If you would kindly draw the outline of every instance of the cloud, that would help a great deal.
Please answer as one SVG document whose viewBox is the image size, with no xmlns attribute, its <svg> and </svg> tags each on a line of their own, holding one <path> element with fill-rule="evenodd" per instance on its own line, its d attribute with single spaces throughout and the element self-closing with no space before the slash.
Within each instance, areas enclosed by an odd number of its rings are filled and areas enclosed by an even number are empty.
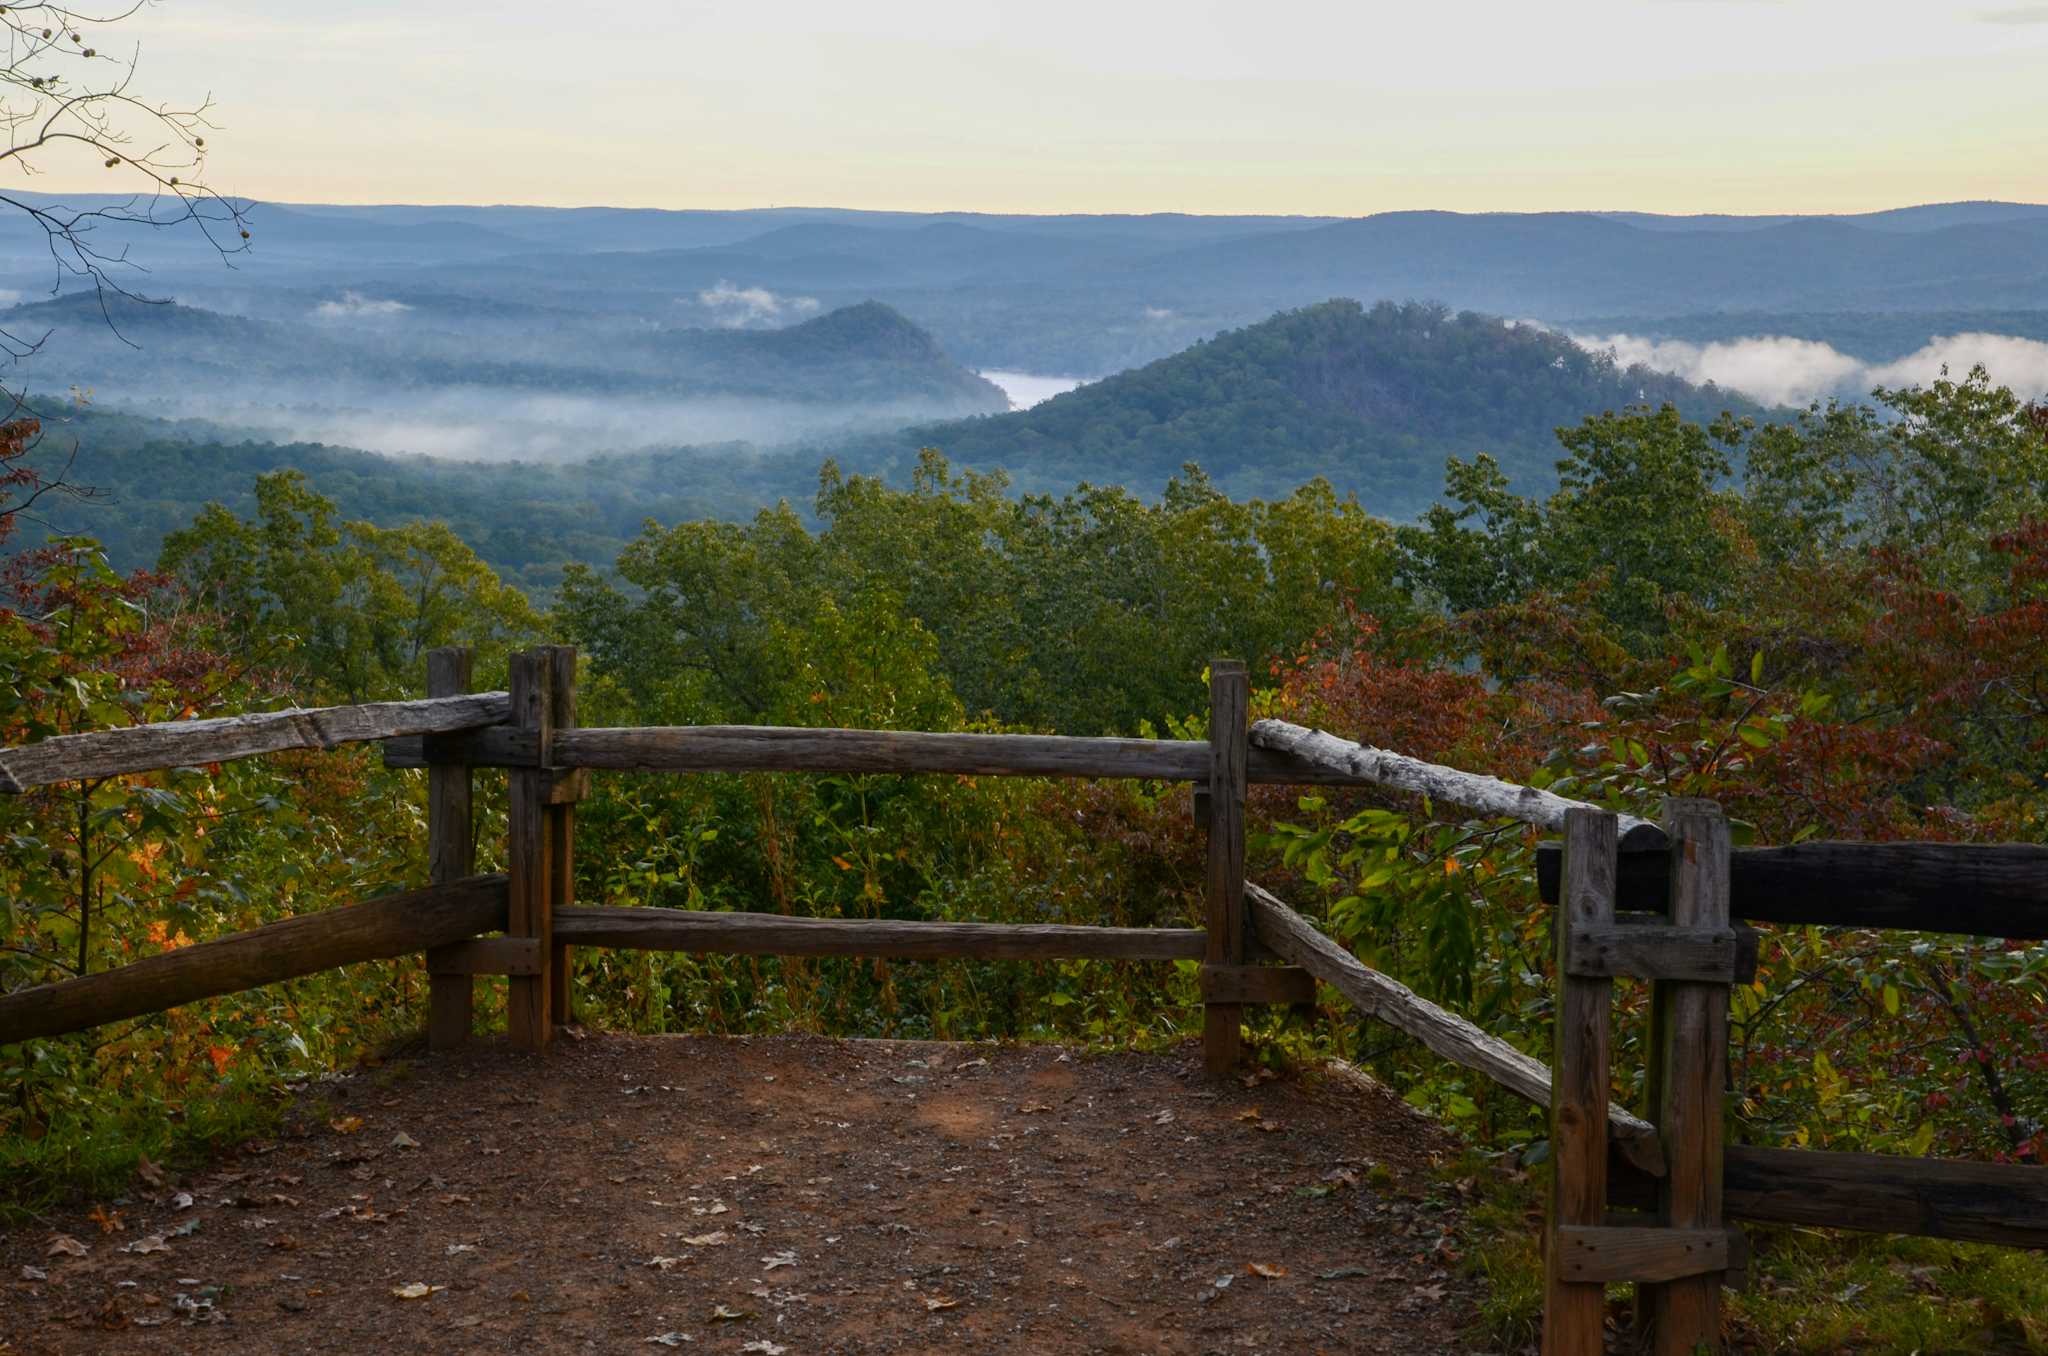
<svg viewBox="0 0 2048 1356">
<path fill-rule="evenodd" d="M 1704 344 L 1617 334 L 1605 336 L 1569 335 L 1574 341 L 1593 351 L 1611 351 L 1623 367 L 1639 364 L 1699 383 L 1713 382 L 1771 404 L 1803 404 L 1839 390 L 1864 370 L 1864 364 L 1824 343 L 1781 336 L 1760 336 Z"/>
<path fill-rule="evenodd" d="M 722 279 L 714 287 L 698 292 L 699 303 L 715 312 L 715 323 L 728 328 L 739 328 L 751 324 L 764 324 L 787 316 L 794 317 L 812 314 L 819 309 L 821 303 L 814 297 L 782 296 L 762 287 L 741 288 Z"/>
<path fill-rule="evenodd" d="M 1639 364 L 1698 383 L 1713 382 L 1769 404 L 1802 404 L 1832 396 L 1865 396 L 1873 386 L 1925 385 L 1940 377 L 1945 366 L 1957 378 L 1981 363 L 1994 381 L 2029 399 L 2048 395 L 2048 343 L 2005 335 L 1976 332 L 1934 337 L 1919 350 L 1889 363 L 1871 364 L 1821 342 L 1782 336 L 1755 336 L 1702 344 L 1623 334 L 1567 336 L 1592 351 L 1611 351 L 1623 366 Z"/>
<path fill-rule="evenodd" d="M 1982 22 L 2006 25 L 2025 25 L 2048 24 L 2048 3 L 2035 3 L 1994 10 L 1977 11 L 1976 17 Z"/>
<path fill-rule="evenodd" d="M 408 304 L 389 299 L 373 299 L 353 290 L 345 290 L 338 300 L 323 301 L 314 308 L 313 315 L 317 318 L 327 320 L 393 316 L 413 309 Z"/>
<path fill-rule="evenodd" d="M 1147 321 L 1157 323 L 1168 321 L 1176 318 L 1177 312 L 1170 308 L 1147 306 L 1143 309 L 1143 316 Z"/>
<path fill-rule="evenodd" d="M 1939 377 L 1944 367 L 1959 378 L 1976 365 L 1984 365 L 1994 382 L 2011 388 L 2020 396 L 2032 399 L 2048 396 L 2048 342 L 1977 331 L 1936 338 L 1919 350 L 1896 361 L 1867 369 L 1869 383 L 1893 386 L 1928 383 Z"/>
</svg>

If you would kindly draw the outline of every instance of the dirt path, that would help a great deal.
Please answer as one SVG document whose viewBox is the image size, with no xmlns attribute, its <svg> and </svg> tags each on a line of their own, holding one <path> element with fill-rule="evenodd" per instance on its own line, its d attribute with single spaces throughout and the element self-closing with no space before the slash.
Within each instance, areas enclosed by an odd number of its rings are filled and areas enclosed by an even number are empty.
<svg viewBox="0 0 2048 1356">
<path fill-rule="evenodd" d="M 497 1048 L 389 1066 L 328 1085 L 295 1110 L 293 1131 L 187 1180 L 168 1180 L 119 1204 L 121 1230 L 108 1233 L 82 1211 L 55 1223 L 85 1254 L 68 1256 L 46 1228 L 0 1237 L 0 1352 L 693 1352 L 804 1356 L 832 1353 L 1463 1353 L 1473 1294 L 1450 1260 L 1455 1210 L 1437 1198 L 1428 1157 L 1449 1147 L 1438 1130 L 1382 1089 L 1341 1077 L 1215 1086 L 1192 1055 L 1091 1057 L 1044 1046 L 598 1036 L 565 1043 L 544 1064 Z"/>
</svg>

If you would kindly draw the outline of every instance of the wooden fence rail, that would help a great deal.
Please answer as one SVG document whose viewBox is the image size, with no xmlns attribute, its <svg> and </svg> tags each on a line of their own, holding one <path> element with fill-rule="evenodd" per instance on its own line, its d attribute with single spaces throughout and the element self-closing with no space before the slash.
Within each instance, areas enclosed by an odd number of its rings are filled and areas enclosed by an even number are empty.
<svg viewBox="0 0 2048 1356">
<path fill-rule="evenodd" d="M 962 733 L 761 726 L 586 727 L 554 734 L 547 766 L 653 773 L 755 772 L 924 774 L 1161 780 L 1206 784 L 1211 771 L 1208 742 L 1052 735 Z M 383 749 L 387 768 L 421 768 L 449 760 L 478 767 L 541 767 L 539 741 L 529 732 L 499 725 L 462 734 L 387 739 Z M 1373 781 L 1255 746 L 1246 752 L 1247 781 L 1254 784 L 1375 785 Z"/>
<path fill-rule="evenodd" d="M 1811 842 L 1785 847 L 1739 848 L 1731 852 L 1731 916 L 1749 922 L 1901 929 L 2025 940 L 2048 939 L 2048 846 L 2029 844 L 1876 843 Z M 1662 912 L 1667 905 L 1668 855 L 1663 851 L 1622 849 L 1616 891 L 1619 909 Z M 1538 880 L 1543 901 L 1554 905 L 1558 899 L 1561 846 L 1546 842 L 1538 848 Z"/>
<path fill-rule="evenodd" d="M 1479 1072 L 1535 1105 L 1549 1107 L 1552 1095 L 1551 1068 L 1463 1018 L 1425 999 L 1397 981 L 1370 968 L 1277 897 L 1255 884 L 1248 883 L 1246 889 L 1252 924 L 1260 940 L 1269 950 L 1338 990 L 1361 1012 L 1405 1033 L 1448 1062 Z M 1606 1119 L 1616 1146 L 1635 1167 L 1652 1176 L 1662 1176 L 1666 1167 L 1655 1127 L 1622 1108 L 1609 1105 Z"/>
<path fill-rule="evenodd" d="M 498 724 L 509 717 L 509 693 L 493 692 L 418 700 L 257 713 L 202 720 L 157 723 L 53 737 L 24 747 L 0 749 L 0 792 L 15 793 L 54 783 L 216 763 L 294 749 L 332 749 L 345 743 L 466 730 Z"/>
<path fill-rule="evenodd" d="M 56 1035 L 165 1010 L 205 998 L 239 992 L 349 964 L 400 956 L 504 928 L 506 913 L 506 879 L 502 876 L 478 876 L 280 920 L 246 931 L 165 952 L 115 969 L 0 996 L 0 1046 L 37 1037 Z"/>
</svg>

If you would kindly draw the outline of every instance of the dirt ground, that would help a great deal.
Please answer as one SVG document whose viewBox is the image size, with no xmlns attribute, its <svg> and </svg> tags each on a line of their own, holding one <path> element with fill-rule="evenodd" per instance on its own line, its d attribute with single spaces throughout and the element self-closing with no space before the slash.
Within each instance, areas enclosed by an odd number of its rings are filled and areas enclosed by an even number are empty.
<svg viewBox="0 0 2048 1356">
<path fill-rule="evenodd" d="M 1475 1293 L 1455 1264 L 1456 1199 L 1430 1167 L 1449 1146 L 1435 1126 L 1380 1087 L 1336 1073 L 1255 1083 L 1205 1079 L 1197 1054 L 1088 1056 L 1054 1047 L 591 1035 L 538 1060 L 495 1047 L 389 1064 L 307 1092 L 279 1141 L 253 1144 L 198 1175 L 139 1184 L 133 1196 L 0 1237 L 0 1353 L 685 1352 L 775 1355 L 956 1352 L 1185 1354 L 1465 1352 Z"/>
</svg>

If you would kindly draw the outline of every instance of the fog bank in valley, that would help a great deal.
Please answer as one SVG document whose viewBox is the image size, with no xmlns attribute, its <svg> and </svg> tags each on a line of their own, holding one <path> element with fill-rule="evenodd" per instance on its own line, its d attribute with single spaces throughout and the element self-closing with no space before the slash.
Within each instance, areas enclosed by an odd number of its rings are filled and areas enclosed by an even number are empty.
<svg viewBox="0 0 2048 1356">
<path fill-rule="evenodd" d="M 1780 335 L 1762 335 L 1704 343 L 1653 338 L 1623 333 L 1602 335 L 1572 334 L 1574 340 L 1590 350 L 1612 352 L 1622 367 L 1639 364 L 1699 383 L 1713 382 L 1767 403 L 1801 405 L 1831 397 L 1861 399 L 1877 386 L 1892 388 L 1932 383 L 1946 370 L 1958 379 L 1976 365 L 1984 365 L 1993 381 L 2029 398 L 2048 396 L 2048 343 L 2001 334 L 1967 332 L 1935 337 L 1918 350 L 1890 362 L 1869 363 L 1825 343 Z"/>
</svg>

